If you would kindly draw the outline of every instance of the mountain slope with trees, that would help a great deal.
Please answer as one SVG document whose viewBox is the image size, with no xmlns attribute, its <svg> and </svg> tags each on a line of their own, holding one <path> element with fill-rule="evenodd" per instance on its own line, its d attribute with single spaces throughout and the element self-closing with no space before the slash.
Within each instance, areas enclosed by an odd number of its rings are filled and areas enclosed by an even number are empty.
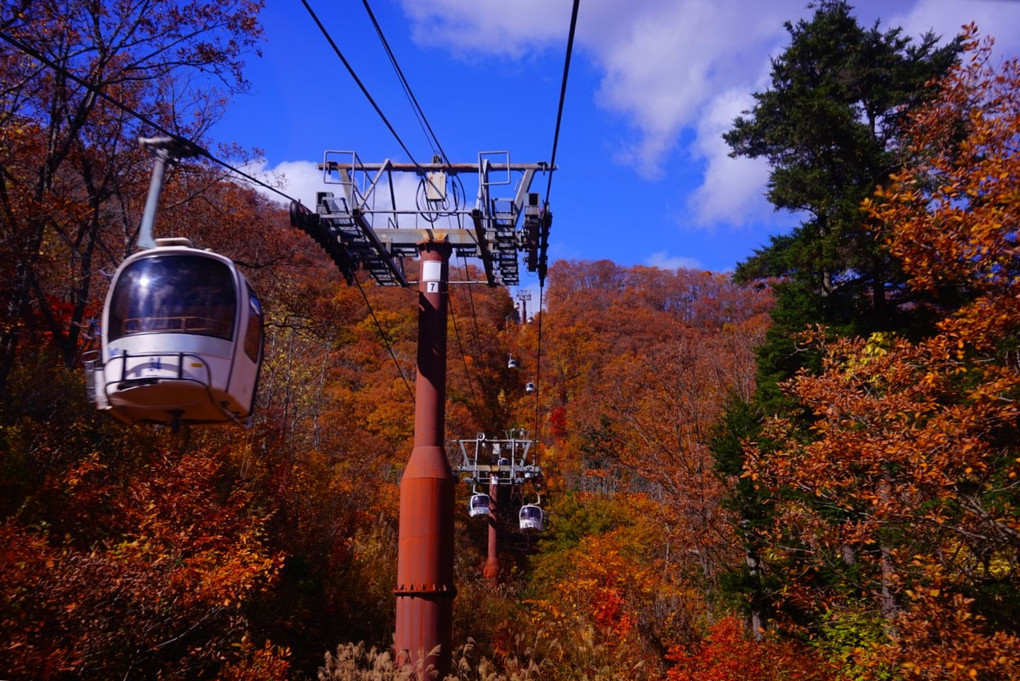
<svg viewBox="0 0 1020 681">
<path fill-rule="evenodd" d="M 811 20 L 789 26 L 791 47 L 774 62 L 774 82 L 727 136 L 736 153 L 768 158 L 776 171 L 769 189 L 776 206 L 804 211 L 805 224 L 744 262 L 736 276 L 595 262 L 555 262 L 538 316 L 522 324 L 505 289 L 451 286 L 446 430 L 450 441 L 522 428 L 537 439 L 549 523 L 542 536 L 506 535 L 498 587 L 482 577 L 486 529 L 467 516 L 468 489 L 458 488 L 454 671 L 459 679 L 1015 679 L 1020 668 L 1018 483 L 1020 130 L 1020 66 L 995 63 L 972 27 L 958 41 L 908 40 L 899 31 L 860 27 L 845 2 L 822 2 Z M 0 677 L 14 679 L 285 679 L 402 678 L 386 655 L 394 625 L 398 483 L 413 442 L 416 292 L 375 286 L 364 274 L 350 287 L 313 242 L 289 226 L 284 210 L 200 159 L 170 167 L 156 227 L 159 236 L 184 236 L 234 259 L 259 293 L 266 313 L 266 350 L 253 427 L 167 428 L 113 422 L 87 405 L 81 357 L 93 349 L 109 272 L 132 250 L 152 163 L 135 143 L 143 124 L 6 42 L 0 46 L 0 344 Z M 201 144 L 227 92 L 244 88 L 241 58 L 258 43 L 257 3 L 171 4 L 152 26 L 137 20 L 138 5 L 44 2 L 3 9 L 1 29 L 103 91 Z M 178 60 L 151 61 L 174 40 L 182 40 Z M 479 279 L 458 262 L 452 278 Z M 137 41 L 115 41 L 130 26 Z"/>
</svg>

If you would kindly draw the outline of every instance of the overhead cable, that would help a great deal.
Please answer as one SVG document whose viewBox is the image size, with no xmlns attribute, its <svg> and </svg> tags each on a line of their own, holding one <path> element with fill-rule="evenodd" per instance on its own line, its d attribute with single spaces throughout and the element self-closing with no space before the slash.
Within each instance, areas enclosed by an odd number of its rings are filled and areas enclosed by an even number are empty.
<svg viewBox="0 0 1020 681">
<path fill-rule="evenodd" d="M 387 118 L 355 71 L 353 67 L 344 56 L 340 49 L 307 1 L 301 1 L 317 26 L 360 89 L 407 156 L 410 161 L 430 185 L 434 182 L 422 166 L 415 158 Z M 426 134 L 431 147 L 439 149 L 445 159 L 445 163 L 450 163 L 438 140 L 427 121 L 410 88 L 409 84 L 403 74 L 370 8 L 366 2 L 365 6 L 392 63 L 405 91 L 415 109 L 415 114 L 420 123 L 424 120 L 424 126 L 428 129 Z"/>
<path fill-rule="evenodd" d="M 344 56 L 329 32 L 306 0 L 301 0 L 304 6 L 317 26 L 360 89 L 408 157 L 415 166 L 420 165 L 409 150 L 372 96 L 351 65 Z"/>
<path fill-rule="evenodd" d="M 555 168 L 556 155 L 564 105 L 573 45 L 575 34 L 580 0 L 574 0 L 568 38 L 558 107 L 550 163 L 550 169 L 547 186 L 545 205 L 548 209 L 553 175 L 551 168 Z"/>
<path fill-rule="evenodd" d="M 478 404 L 475 393 L 474 387 L 460 335 L 453 303 L 453 295 L 447 297 L 450 310 L 450 316 L 453 326 L 456 340 L 467 380 L 472 403 L 475 413 L 479 412 Z"/>
<path fill-rule="evenodd" d="M 544 207 L 548 212 L 553 175 L 560 132 L 573 45 L 576 32 L 576 26 L 580 0 L 574 0 L 573 4 L 563 71 L 550 163 L 550 168 L 547 185 Z M 543 316 L 544 277 L 540 275 L 537 342 L 537 362 L 535 388 L 537 398 L 541 384 L 542 328 Z M 535 426 L 537 441 L 540 437 L 539 399 L 536 399 Z"/>
<path fill-rule="evenodd" d="M 410 104 L 430 146 L 447 165 L 451 162 L 412 89 L 392 50 L 372 9 L 368 0 L 363 0 L 363 4 Z M 456 316 L 453 306 L 453 296 L 448 298 L 451 309 L 451 317 L 457 343 L 468 384 L 472 404 L 476 415 L 480 412 L 470 368 L 467 362 Z M 480 338 L 477 315 L 471 286 L 467 287 L 476 346 L 480 347 Z M 462 256 L 464 260 L 464 273 L 465 281 L 470 280 L 466 256 Z M 456 205 L 457 198 L 456 183 L 454 189 L 454 200 Z"/>
<path fill-rule="evenodd" d="M 438 150 L 439 154 L 445 163 L 450 165 L 451 161 L 440 143 L 423 110 L 413 92 L 408 81 L 399 65 L 393 52 L 367 0 L 363 0 L 363 4 L 370 19 L 410 102 L 417 118 L 425 133 L 434 151 Z"/>
<path fill-rule="evenodd" d="M 352 278 L 356 284 L 358 289 L 362 296 L 370 314 L 379 332 L 381 338 L 385 347 L 397 369 L 400 376 L 411 399 L 412 403 L 415 401 L 415 395 L 400 365 L 380 323 L 376 315 L 360 282 L 356 275 Z"/>
<path fill-rule="evenodd" d="M 537 399 L 540 394 L 539 390 L 541 385 L 541 368 L 542 346 L 542 320 L 544 316 L 542 307 L 543 303 L 544 286 L 539 286 L 538 326 L 536 355 L 537 355 L 536 367 L 535 392 L 536 399 L 535 402 L 535 440 L 540 440 L 541 427 L 540 414 L 540 401 Z"/>
</svg>

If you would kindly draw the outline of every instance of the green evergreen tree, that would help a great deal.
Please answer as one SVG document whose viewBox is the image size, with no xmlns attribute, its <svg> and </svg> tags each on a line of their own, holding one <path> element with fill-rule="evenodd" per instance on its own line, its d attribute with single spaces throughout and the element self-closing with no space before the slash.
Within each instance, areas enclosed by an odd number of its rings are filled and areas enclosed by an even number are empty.
<svg viewBox="0 0 1020 681">
<path fill-rule="evenodd" d="M 744 442 L 759 439 L 761 422 L 752 404 L 736 395 L 731 395 L 722 418 L 716 423 L 709 443 L 714 459 L 714 469 L 717 475 L 733 481 L 732 488 L 724 504 L 733 513 L 739 527 L 737 534 L 740 539 L 744 559 L 742 565 L 733 566 L 722 577 L 723 590 L 728 594 L 740 594 L 735 606 L 746 614 L 751 632 L 760 641 L 768 613 L 768 589 L 761 572 L 762 554 L 766 539 L 765 530 L 770 519 L 769 504 L 752 480 L 744 475 Z"/>
<path fill-rule="evenodd" d="M 791 234 L 774 237 L 769 244 L 737 267 L 736 280 L 743 282 L 764 278 L 779 278 L 774 325 L 760 356 L 760 390 L 767 411 L 775 411 L 775 384 L 812 360 L 794 352 L 793 336 L 808 324 L 821 323 L 844 335 L 917 326 L 918 307 L 906 299 L 903 277 L 866 226 L 860 206 L 899 164 L 900 123 L 907 112 L 933 94 L 929 83 L 955 63 L 961 47 L 958 39 L 939 47 L 937 37 L 930 33 L 915 42 L 898 28 L 883 31 L 877 23 L 869 28 L 861 26 L 844 0 L 822 0 L 811 19 L 785 25 L 792 41 L 784 53 L 772 61 L 772 87 L 754 95 L 755 106 L 737 119 L 725 137 L 733 155 L 767 159 L 772 167 L 767 196 L 777 209 L 801 212 L 806 218 Z"/>
</svg>

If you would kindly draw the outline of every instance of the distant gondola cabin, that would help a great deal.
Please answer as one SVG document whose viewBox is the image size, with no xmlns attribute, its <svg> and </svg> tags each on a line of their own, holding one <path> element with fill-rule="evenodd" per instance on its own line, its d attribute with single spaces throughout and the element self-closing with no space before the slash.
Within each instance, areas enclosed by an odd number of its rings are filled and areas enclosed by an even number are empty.
<svg viewBox="0 0 1020 681">
<path fill-rule="evenodd" d="M 469 516 L 474 517 L 490 515 L 491 511 L 490 495 L 483 493 L 475 493 L 470 497 L 469 504 Z"/>
<path fill-rule="evenodd" d="M 114 275 L 104 309 L 100 357 L 91 370 L 95 405 L 124 421 L 174 424 L 232 422 L 245 425 L 252 413 L 263 350 L 262 308 L 256 295 L 232 260 L 210 251 L 194 249 L 186 238 L 157 240 L 157 247 L 139 252 L 125 259 Z"/>
<path fill-rule="evenodd" d="M 519 514 L 519 526 L 521 530 L 542 531 L 544 528 L 544 512 L 540 506 L 533 504 L 527 504 L 521 507 Z"/>
</svg>

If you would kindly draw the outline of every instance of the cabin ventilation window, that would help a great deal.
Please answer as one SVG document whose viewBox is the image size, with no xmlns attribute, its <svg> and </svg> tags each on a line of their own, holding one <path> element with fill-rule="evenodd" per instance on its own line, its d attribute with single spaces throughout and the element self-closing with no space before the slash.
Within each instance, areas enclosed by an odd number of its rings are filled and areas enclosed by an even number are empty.
<svg viewBox="0 0 1020 681">
<path fill-rule="evenodd" d="M 254 362 L 258 362 L 262 344 L 263 330 L 262 312 L 260 304 L 253 291 L 248 287 L 249 307 L 249 312 L 247 328 L 244 343 L 244 350 L 247 356 Z"/>
</svg>

